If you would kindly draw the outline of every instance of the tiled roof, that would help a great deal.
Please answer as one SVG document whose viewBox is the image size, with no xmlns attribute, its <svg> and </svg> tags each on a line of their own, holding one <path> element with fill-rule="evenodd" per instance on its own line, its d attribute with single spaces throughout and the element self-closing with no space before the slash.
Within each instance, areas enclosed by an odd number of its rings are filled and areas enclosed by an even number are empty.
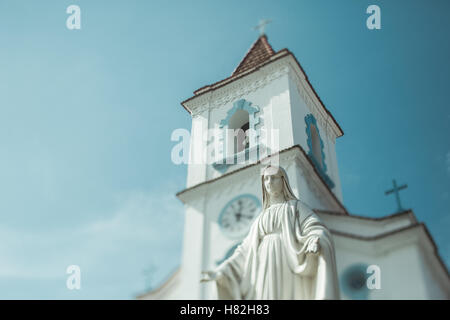
<svg viewBox="0 0 450 320">
<path fill-rule="evenodd" d="M 273 55 L 275 54 L 274 50 L 268 42 L 266 35 L 261 35 L 257 40 L 251 47 L 243 59 L 238 66 L 231 75 L 233 76 L 257 66 L 267 60 Z"/>
</svg>

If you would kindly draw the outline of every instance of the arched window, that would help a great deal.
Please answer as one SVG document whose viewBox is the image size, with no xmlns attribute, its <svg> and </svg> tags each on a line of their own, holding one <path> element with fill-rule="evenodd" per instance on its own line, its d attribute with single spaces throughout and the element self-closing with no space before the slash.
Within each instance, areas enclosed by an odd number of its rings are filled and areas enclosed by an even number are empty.
<svg viewBox="0 0 450 320">
<path fill-rule="evenodd" d="M 323 145 L 315 117 L 311 113 L 305 116 L 306 129 L 307 137 L 307 144 L 309 148 L 308 154 L 312 159 L 315 163 L 318 168 L 324 172 L 327 170 L 325 162 L 325 156 L 323 150 L 324 145 Z"/>
<path fill-rule="evenodd" d="M 234 154 L 242 151 L 249 147 L 249 142 L 248 132 L 249 126 L 249 114 L 246 110 L 240 109 L 235 112 L 230 119 L 228 126 L 229 132 L 229 136 L 227 140 L 229 143 L 228 150 Z"/>
<path fill-rule="evenodd" d="M 324 144 L 321 138 L 320 131 L 315 118 L 312 114 L 307 114 L 305 117 L 307 140 L 307 145 L 309 149 L 308 151 L 308 155 L 311 160 L 313 164 L 318 170 L 319 175 L 324 179 L 326 184 L 331 188 L 334 188 L 334 183 L 327 174 L 327 168 L 324 150 Z"/>
<path fill-rule="evenodd" d="M 233 103 L 233 107 L 228 110 L 225 118 L 220 121 L 219 128 L 224 130 L 222 135 L 217 139 L 223 147 L 223 152 L 224 158 L 214 163 L 213 167 L 220 172 L 224 173 L 229 166 L 252 159 L 257 159 L 259 156 L 259 143 L 260 129 L 256 126 L 260 124 L 259 111 L 259 107 L 244 99 L 240 99 Z"/>
<path fill-rule="evenodd" d="M 310 129 L 311 133 L 312 151 L 312 152 L 320 167 L 323 169 L 323 165 L 322 152 L 320 137 L 318 133 L 318 131 L 315 125 L 311 123 Z"/>
</svg>

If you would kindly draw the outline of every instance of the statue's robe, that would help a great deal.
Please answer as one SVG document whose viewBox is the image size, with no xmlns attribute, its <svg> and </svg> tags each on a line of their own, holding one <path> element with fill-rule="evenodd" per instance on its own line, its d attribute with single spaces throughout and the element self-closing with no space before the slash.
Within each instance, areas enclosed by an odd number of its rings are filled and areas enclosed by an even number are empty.
<svg viewBox="0 0 450 320">
<path fill-rule="evenodd" d="M 230 257 L 217 267 L 215 271 L 221 271 L 224 276 L 216 281 L 218 298 L 225 299 L 339 299 L 339 288 L 337 276 L 334 246 L 329 230 L 325 227 L 317 215 L 305 204 L 298 200 L 292 200 L 279 204 L 272 205 L 261 213 L 254 221 L 247 236 Z M 304 253 L 314 235 L 319 237 L 319 252 L 316 254 Z"/>
</svg>

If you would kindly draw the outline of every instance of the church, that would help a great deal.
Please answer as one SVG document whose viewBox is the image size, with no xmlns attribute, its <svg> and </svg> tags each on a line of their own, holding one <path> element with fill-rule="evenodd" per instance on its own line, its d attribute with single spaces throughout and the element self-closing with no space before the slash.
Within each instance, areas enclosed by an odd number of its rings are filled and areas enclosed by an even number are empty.
<svg viewBox="0 0 450 320">
<path fill-rule="evenodd" d="M 337 121 L 323 103 L 294 54 L 287 49 L 274 51 L 263 33 L 254 43 L 230 77 L 194 91 L 194 96 L 182 102 L 182 106 L 192 117 L 190 152 L 186 188 L 176 194 L 185 207 L 185 219 L 182 260 L 178 269 L 158 287 L 137 297 L 137 299 L 217 299 L 215 282 L 200 283 L 201 271 L 213 269 L 233 253 L 247 233 L 253 220 L 261 211 L 262 204 L 261 169 L 266 161 L 277 161 L 286 171 L 295 196 L 310 206 L 330 230 L 334 241 L 341 299 L 450 299 L 450 280 L 448 271 L 439 254 L 438 249 L 425 224 L 417 220 L 412 210 L 405 210 L 380 218 L 371 218 L 350 214 L 344 206 L 335 147 L 336 140 L 344 134 Z M 193 161 L 194 156 L 199 154 L 210 155 L 210 161 Z"/>
</svg>

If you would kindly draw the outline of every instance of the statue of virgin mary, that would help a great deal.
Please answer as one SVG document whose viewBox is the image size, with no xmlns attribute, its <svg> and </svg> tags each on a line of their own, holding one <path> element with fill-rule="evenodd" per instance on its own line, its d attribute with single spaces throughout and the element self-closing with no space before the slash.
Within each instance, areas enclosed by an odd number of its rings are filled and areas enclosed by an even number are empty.
<svg viewBox="0 0 450 320">
<path fill-rule="evenodd" d="M 262 171 L 261 180 L 262 184 L 263 206 L 262 211 L 254 221 L 247 236 L 230 257 L 220 264 L 215 270 L 202 272 L 202 282 L 216 280 L 218 299 L 226 299 L 339 299 L 339 288 L 337 276 L 334 245 L 330 232 L 315 213 L 304 203 L 296 198 L 291 189 L 285 170 L 280 167 L 268 166 Z"/>
</svg>

